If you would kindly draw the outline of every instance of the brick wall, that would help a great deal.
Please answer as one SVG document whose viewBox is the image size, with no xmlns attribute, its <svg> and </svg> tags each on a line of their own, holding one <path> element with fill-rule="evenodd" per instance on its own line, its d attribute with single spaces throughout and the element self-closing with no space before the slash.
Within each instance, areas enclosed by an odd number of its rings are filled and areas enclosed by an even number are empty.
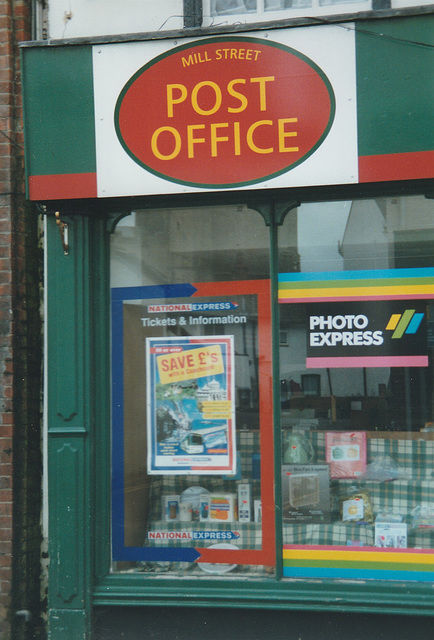
<svg viewBox="0 0 434 640">
<path fill-rule="evenodd" d="M 22 0 L 0 0 L 0 637 L 5 640 L 11 638 L 34 638 L 38 626 L 39 610 L 39 576 L 40 536 L 39 519 L 41 498 L 40 397 L 41 345 L 39 310 L 38 235 L 37 216 L 24 197 L 23 166 L 23 145 L 18 42 L 30 39 L 30 2 Z M 14 615 L 18 610 L 31 610 L 33 620 L 29 623 Z"/>
</svg>

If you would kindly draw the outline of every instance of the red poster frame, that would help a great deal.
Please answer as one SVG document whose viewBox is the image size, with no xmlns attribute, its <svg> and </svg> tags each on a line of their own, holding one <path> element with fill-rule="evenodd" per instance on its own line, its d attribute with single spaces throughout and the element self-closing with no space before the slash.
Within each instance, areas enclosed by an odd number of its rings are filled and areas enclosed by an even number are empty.
<svg viewBox="0 0 434 640">
<path fill-rule="evenodd" d="M 112 498 L 113 538 L 112 554 L 113 560 L 139 561 L 158 560 L 182 561 L 177 548 L 154 548 L 125 546 L 122 522 L 124 518 L 123 490 L 117 484 L 123 473 L 123 381 L 114 378 L 123 368 L 123 315 L 122 308 L 124 301 L 182 298 L 193 303 L 195 298 L 210 298 L 254 295 L 257 299 L 258 325 L 259 409 L 260 465 L 261 483 L 262 520 L 261 524 L 262 544 L 260 549 L 232 549 L 190 548 L 196 555 L 195 563 L 223 563 L 274 567 L 276 562 L 276 539 L 274 473 L 274 431 L 273 408 L 271 287 L 270 280 L 223 282 L 117 288 L 112 290 L 112 354 L 114 382 L 112 403 L 113 409 L 113 494 Z"/>
</svg>

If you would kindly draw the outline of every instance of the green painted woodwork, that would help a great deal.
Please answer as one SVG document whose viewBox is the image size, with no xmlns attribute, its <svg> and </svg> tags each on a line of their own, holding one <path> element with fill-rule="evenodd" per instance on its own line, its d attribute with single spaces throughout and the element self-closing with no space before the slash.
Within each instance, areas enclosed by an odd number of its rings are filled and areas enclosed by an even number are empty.
<svg viewBox="0 0 434 640">
<path fill-rule="evenodd" d="M 84 552 L 85 544 L 83 522 L 85 515 L 83 509 L 83 498 L 85 494 L 84 453 L 84 445 L 83 438 L 79 436 L 75 437 L 50 437 L 49 446 L 51 498 L 50 502 L 52 514 L 50 522 L 50 537 L 51 543 L 50 558 L 56 558 L 56 562 L 50 568 L 50 586 L 51 600 L 55 600 L 58 607 L 79 609 L 84 609 Z"/>
<path fill-rule="evenodd" d="M 432 111 L 434 96 L 434 83 L 432 71 L 434 64 L 434 16 L 427 14 L 422 16 L 360 21 L 356 22 L 356 61 L 358 116 L 358 156 L 426 151 L 434 150 L 434 125 Z M 96 169 L 92 56 L 92 45 L 60 46 L 44 46 L 27 47 L 22 48 L 23 100 L 25 123 L 26 162 L 27 175 L 54 175 L 74 173 L 94 173 Z"/>
<path fill-rule="evenodd" d="M 276 511 L 277 537 L 277 578 L 233 580 L 229 577 L 213 579 L 179 579 L 140 574 L 110 574 L 110 404 L 108 247 L 109 239 L 109 216 L 105 217 L 89 206 L 85 214 L 63 218 L 69 223 L 70 255 L 64 255 L 58 229 L 52 216 L 47 220 L 49 380 L 48 446 L 49 452 L 50 534 L 49 619 L 50 640 L 92 639 L 91 614 L 93 606 L 151 606 L 292 609 L 405 613 L 416 615 L 433 615 L 434 596 L 430 585 L 387 581 L 344 581 L 325 579 L 282 579 L 281 524 L 278 505 Z M 277 234 L 283 208 L 270 204 L 265 218 L 270 227 L 270 259 L 272 274 L 273 328 L 278 337 L 277 271 Z M 275 412 L 279 416 L 278 339 L 274 342 Z M 276 466 L 280 460 L 280 440 L 276 421 Z M 280 487 L 276 484 L 276 504 L 280 505 Z M 210 203 L 215 204 L 215 197 L 210 195 Z"/>
<path fill-rule="evenodd" d="M 61 219 L 68 223 L 69 253 L 65 256 L 55 219 L 50 216 L 47 220 L 47 288 L 48 321 L 48 447 L 49 517 L 49 589 L 48 600 L 50 627 L 49 636 L 52 640 L 84 638 L 90 637 L 90 622 L 92 575 L 93 507 L 92 445 L 95 417 L 93 409 L 94 398 L 92 344 L 93 278 L 92 274 L 93 258 L 89 247 L 92 239 L 91 229 L 96 223 L 86 215 Z"/>
<path fill-rule="evenodd" d="M 235 581 L 230 579 L 214 580 L 165 580 L 157 577 L 144 579 L 143 574 L 109 576 L 95 587 L 93 600 L 94 606 L 122 606 L 127 605 L 150 606 L 160 606 L 213 607 L 224 608 L 305 610 L 335 612 L 354 612 L 423 615 L 434 616 L 434 599 L 431 586 L 415 583 L 370 580 L 350 581 L 345 580 L 315 579 L 256 580 Z"/>
<path fill-rule="evenodd" d="M 44 47 L 26 48 L 22 50 L 23 100 L 25 123 L 25 139 L 27 175 L 43 175 L 77 173 L 90 173 L 96 171 L 96 154 L 95 147 L 92 49 L 89 45 L 80 47 Z"/>
<path fill-rule="evenodd" d="M 60 610 L 50 610 L 49 615 L 49 640 L 87 640 L 90 636 L 90 632 L 87 631 L 86 618 L 86 612 L 82 609 L 80 610 L 70 610 L 66 611 Z"/>
<path fill-rule="evenodd" d="M 434 150 L 434 121 L 433 114 L 434 92 L 434 15 L 425 15 L 404 19 L 394 19 L 374 21 L 361 21 L 356 24 L 357 96 L 358 104 L 358 156 Z"/>
</svg>

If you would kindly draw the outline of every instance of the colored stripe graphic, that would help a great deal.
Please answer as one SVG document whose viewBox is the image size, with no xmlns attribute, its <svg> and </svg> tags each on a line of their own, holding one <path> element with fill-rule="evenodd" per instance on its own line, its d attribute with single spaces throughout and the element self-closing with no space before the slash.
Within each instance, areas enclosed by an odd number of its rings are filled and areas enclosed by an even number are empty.
<svg viewBox="0 0 434 640">
<path fill-rule="evenodd" d="M 406 331 L 407 334 L 415 334 L 417 331 L 424 316 L 424 314 L 422 313 L 415 313 L 409 324 L 409 325 Z"/>
<path fill-rule="evenodd" d="M 407 310 L 402 314 L 392 314 L 386 327 L 386 330 L 394 330 L 392 337 L 392 339 L 400 339 L 405 334 L 415 334 L 419 327 L 424 316 L 424 313 L 415 313 L 415 310 Z"/>
<path fill-rule="evenodd" d="M 379 270 L 301 273 L 289 273 L 279 274 L 278 291 L 279 303 L 338 301 L 350 301 L 398 299 L 429 299 L 434 298 L 434 268 L 429 268 L 415 269 Z"/>
<path fill-rule="evenodd" d="M 401 339 L 404 334 L 416 310 L 406 310 L 402 315 L 394 332 L 391 339 Z"/>
<path fill-rule="evenodd" d="M 344 368 L 395 367 L 427 367 L 429 363 L 427 355 L 418 355 L 414 356 L 381 356 L 339 357 L 306 357 L 306 368 L 310 369 L 315 368 Z"/>
<path fill-rule="evenodd" d="M 389 549 L 385 552 L 382 548 L 370 547 L 362 547 L 356 550 L 350 550 L 346 547 L 334 547 L 328 546 L 304 547 L 300 545 L 283 546 L 283 573 L 285 577 L 314 577 L 403 580 L 414 580 L 430 582 L 434 581 L 434 554 L 432 550 L 400 549 Z"/>
<path fill-rule="evenodd" d="M 423 151 L 421 152 L 413 152 L 366 156 L 359 157 L 359 183 L 401 180 L 420 179 L 431 179 L 434 175 L 434 151 Z"/>
<path fill-rule="evenodd" d="M 28 191 L 29 199 L 34 201 L 39 200 L 71 199 L 92 198 L 97 197 L 97 178 L 96 173 L 79 173 L 75 174 L 69 174 L 38 176 L 30 176 L 28 180 Z"/>
</svg>

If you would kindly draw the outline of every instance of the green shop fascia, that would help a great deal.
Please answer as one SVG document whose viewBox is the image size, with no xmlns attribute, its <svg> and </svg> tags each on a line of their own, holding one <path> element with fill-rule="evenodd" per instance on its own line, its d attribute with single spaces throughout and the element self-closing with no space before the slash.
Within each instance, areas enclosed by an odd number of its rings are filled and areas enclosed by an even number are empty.
<svg viewBox="0 0 434 640">
<path fill-rule="evenodd" d="M 433 612 L 434 544 L 434 400 L 432 304 L 434 299 L 433 122 L 433 17 L 429 14 L 316 25 L 238 29 L 100 39 L 24 43 L 21 48 L 24 99 L 27 193 L 46 221 L 48 527 L 49 535 L 49 610 L 50 638 L 75 638 L 89 633 L 92 607 L 116 605 L 169 605 L 387 612 L 427 615 Z"/>
</svg>

